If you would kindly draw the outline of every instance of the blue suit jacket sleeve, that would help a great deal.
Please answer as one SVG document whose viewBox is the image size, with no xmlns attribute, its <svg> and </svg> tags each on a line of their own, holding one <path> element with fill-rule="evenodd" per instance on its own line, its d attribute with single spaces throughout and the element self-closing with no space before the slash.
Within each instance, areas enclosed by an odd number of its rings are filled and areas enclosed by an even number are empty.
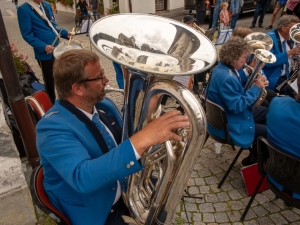
<svg viewBox="0 0 300 225">
<path fill-rule="evenodd" d="M 50 116 L 39 121 L 37 125 L 37 145 L 42 164 L 46 171 L 48 166 L 54 169 L 64 181 L 68 183 L 76 192 L 85 194 L 92 193 L 111 186 L 118 180 L 123 181 L 125 177 L 142 169 L 135 156 L 134 151 L 129 139 L 124 141 L 118 146 L 107 153 L 103 154 L 92 135 L 85 125 L 68 112 L 65 114 L 63 109 L 58 113 Z M 133 162 L 132 166 L 128 167 L 129 162 Z"/>
<path fill-rule="evenodd" d="M 223 82 L 223 83 L 220 87 L 219 93 L 222 100 L 230 112 L 235 113 L 240 113 L 244 111 L 255 102 L 261 92 L 261 90 L 258 86 L 254 85 L 249 89 L 245 92 L 241 92 L 241 85 L 239 81 L 233 76 L 228 76 Z"/>
</svg>

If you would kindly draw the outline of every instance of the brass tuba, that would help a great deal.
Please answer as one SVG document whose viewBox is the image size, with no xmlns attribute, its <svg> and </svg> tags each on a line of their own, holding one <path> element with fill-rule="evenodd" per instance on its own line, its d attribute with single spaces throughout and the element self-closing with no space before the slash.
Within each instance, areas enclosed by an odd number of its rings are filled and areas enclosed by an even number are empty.
<svg viewBox="0 0 300 225">
<path fill-rule="evenodd" d="M 188 116 L 190 124 L 188 128 L 179 128 L 176 132 L 182 136 L 182 141 L 167 141 L 157 146 L 152 146 L 142 155 L 141 159 L 144 169 L 132 175 L 128 179 L 127 191 L 123 191 L 123 199 L 136 223 L 140 225 L 145 224 L 171 224 L 173 217 L 200 151 L 204 143 L 206 135 L 206 118 L 205 113 L 199 102 L 189 90 L 179 83 L 170 79 L 174 76 L 196 74 L 209 68 L 216 62 L 216 51 L 214 45 L 203 35 L 194 29 L 176 21 L 157 16 L 142 14 L 116 14 L 101 18 L 92 25 L 89 34 L 92 43 L 99 52 L 108 58 L 120 64 L 128 69 L 125 78 L 123 126 L 122 140 L 129 138 L 135 133 L 140 130 L 148 123 L 168 110 L 162 103 L 161 99 L 166 96 L 171 107 L 181 108 L 182 113 Z"/>
<path fill-rule="evenodd" d="M 255 32 L 246 36 L 245 39 L 252 48 L 253 52 L 252 54 L 253 54 L 257 62 L 255 68 L 251 68 L 252 72 L 249 78 L 248 79 L 244 89 L 246 91 L 253 85 L 258 76 L 261 76 L 261 71 L 265 64 L 268 63 L 272 63 L 276 62 L 276 58 L 275 55 L 270 52 L 270 50 L 273 46 L 273 42 L 270 36 L 264 33 L 259 32 Z M 265 88 L 263 88 L 261 93 L 255 102 L 254 105 L 255 108 L 258 108 L 266 97 L 267 95 Z M 251 66 L 247 65 L 245 65 L 249 67 Z"/>
<path fill-rule="evenodd" d="M 300 45 L 300 23 L 296 23 L 298 24 L 293 25 L 290 30 L 289 33 L 290 38 L 294 41 L 295 45 L 298 46 Z M 291 65 L 291 71 L 294 72 L 299 68 L 299 61 L 300 63 L 299 55 L 293 55 Z"/>
</svg>

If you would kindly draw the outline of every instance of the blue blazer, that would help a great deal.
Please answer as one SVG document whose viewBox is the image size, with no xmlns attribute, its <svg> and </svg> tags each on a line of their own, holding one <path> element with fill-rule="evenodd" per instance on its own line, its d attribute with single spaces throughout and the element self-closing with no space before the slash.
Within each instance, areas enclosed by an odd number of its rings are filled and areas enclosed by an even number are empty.
<svg viewBox="0 0 300 225">
<path fill-rule="evenodd" d="M 272 99 L 271 104 L 270 102 L 267 118 L 267 138 L 274 144 L 280 148 L 296 156 L 300 157 L 300 140 L 299 136 L 300 126 L 300 103 L 296 102 L 294 98 L 288 97 L 279 96 Z"/>
<path fill-rule="evenodd" d="M 107 153 L 103 154 L 92 134 L 85 124 L 78 119 L 69 111 L 61 105 L 58 99 L 54 105 L 44 116 L 38 123 L 36 128 L 37 134 L 37 138 L 36 142 L 42 166 L 44 167 L 44 187 L 51 201 L 55 207 L 68 217 L 72 225 L 76 225 L 97 224 L 101 225 L 105 223 L 114 201 L 117 189 L 117 183 L 118 179 L 123 189 L 126 187 L 124 178 L 142 169 L 136 158 L 133 148 L 129 139 L 125 141 Z M 105 99 L 95 106 L 100 109 L 109 109 L 106 114 L 119 117 L 116 111 Z M 120 124 L 120 118 L 116 118 L 116 122 Z"/>
<path fill-rule="evenodd" d="M 241 83 L 240 78 L 235 75 L 225 64 L 220 62 L 215 69 L 214 69 L 208 89 L 205 90 L 208 91 L 207 96 L 211 101 L 221 106 L 225 111 L 227 117 L 229 129 L 230 136 L 231 140 L 234 144 L 244 148 L 248 148 L 252 143 L 254 139 L 254 134 L 255 128 L 253 116 L 250 106 L 254 103 L 260 94 L 261 90 L 258 86 L 254 85 L 245 93 Z M 225 138 L 223 130 L 219 130 L 212 127 L 208 124 L 208 131 L 213 134 L 221 138 Z"/>
<path fill-rule="evenodd" d="M 273 41 L 273 46 L 271 50 L 269 51 L 272 53 L 276 56 L 276 62 L 272 64 L 268 64 L 268 63 L 264 66 L 264 70 L 265 74 L 267 77 L 269 82 L 269 86 L 267 88 L 275 91 L 276 85 L 278 80 L 281 75 L 283 68 L 283 66 L 284 64 L 289 65 L 288 62 L 288 56 L 286 52 L 282 52 L 281 49 L 281 44 L 280 42 L 280 47 L 275 33 L 275 30 L 273 30 L 267 33 L 272 39 Z M 288 79 L 289 74 L 287 74 L 286 76 Z"/>
<path fill-rule="evenodd" d="M 17 11 L 19 26 L 23 39 L 30 45 L 33 47 L 36 60 L 49 60 L 53 59 L 53 53 L 49 54 L 46 53 L 45 50 L 46 45 L 51 45 L 55 39 L 56 35 L 54 31 L 50 28 L 47 22 L 42 19 L 29 4 L 25 2 L 25 3 L 20 6 Z M 58 33 L 62 29 L 61 36 L 63 38 L 68 39 L 68 31 L 64 29 L 60 28 L 56 23 L 55 18 L 49 3 L 45 1 L 42 2 L 45 11 L 47 10 L 50 19 L 48 18 Z M 56 46 L 60 42 L 58 41 L 53 45 Z"/>
</svg>

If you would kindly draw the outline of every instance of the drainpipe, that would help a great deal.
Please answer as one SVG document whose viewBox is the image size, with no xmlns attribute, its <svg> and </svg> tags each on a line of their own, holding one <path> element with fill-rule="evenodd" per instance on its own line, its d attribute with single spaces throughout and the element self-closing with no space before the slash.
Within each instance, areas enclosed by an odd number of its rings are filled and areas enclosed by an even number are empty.
<svg viewBox="0 0 300 225">
<path fill-rule="evenodd" d="M 39 156 L 36 147 L 36 136 L 35 129 L 26 104 L 25 99 L 20 86 L 18 75 L 16 71 L 8 38 L 3 19 L 1 9 L 0 12 L 0 70 L 2 74 L 4 85 L 8 96 L 8 100 L 13 114 L 19 129 L 29 163 L 34 168 L 39 165 Z"/>
</svg>

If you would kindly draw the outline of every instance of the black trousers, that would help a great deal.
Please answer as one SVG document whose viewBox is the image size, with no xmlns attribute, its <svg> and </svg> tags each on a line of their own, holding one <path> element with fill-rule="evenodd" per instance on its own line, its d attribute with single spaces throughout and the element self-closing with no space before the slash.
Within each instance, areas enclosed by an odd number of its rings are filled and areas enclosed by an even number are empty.
<svg viewBox="0 0 300 225">
<path fill-rule="evenodd" d="M 39 65 L 41 68 L 43 75 L 43 79 L 45 84 L 46 90 L 53 104 L 54 102 L 56 97 L 55 96 L 55 91 L 53 74 L 53 70 L 54 58 L 50 60 L 37 60 Z"/>
<path fill-rule="evenodd" d="M 124 215 L 130 216 L 129 215 L 129 211 L 124 202 L 122 198 L 120 198 L 112 207 L 111 211 L 105 223 L 105 225 L 128 225 L 123 220 L 121 216 Z"/>
</svg>

